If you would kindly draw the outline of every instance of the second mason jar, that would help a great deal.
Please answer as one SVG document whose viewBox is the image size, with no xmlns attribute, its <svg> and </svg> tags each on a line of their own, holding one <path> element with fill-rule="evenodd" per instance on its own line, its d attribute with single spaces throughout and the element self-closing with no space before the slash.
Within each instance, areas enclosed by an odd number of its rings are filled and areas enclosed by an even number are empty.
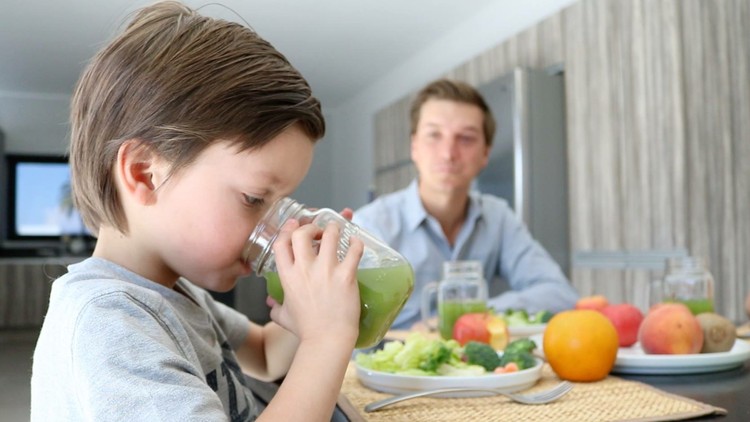
<svg viewBox="0 0 750 422">
<path fill-rule="evenodd" d="M 380 342 L 411 294 L 414 284 L 414 276 L 412 268 L 402 255 L 343 217 L 335 211 L 327 208 L 310 209 L 290 198 L 285 197 L 275 202 L 258 224 L 249 238 L 242 257 L 251 264 L 256 273 L 266 278 L 268 294 L 279 303 L 283 303 L 283 293 L 272 250 L 272 246 L 281 228 L 288 219 L 295 218 L 302 224 L 314 224 L 322 229 L 332 222 L 339 226 L 340 234 L 338 249 L 339 260 L 343 259 L 348 249 L 350 236 L 354 235 L 363 241 L 364 250 L 357 272 L 361 309 L 359 325 L 359 335 L 355 347 L 360 348 L 372 347 Z"/>
<path fill-rule="evenodd" d="M 668 260 L 668 271 L 662 283 L 662 300 L 666 302 L 679 302 L 684 304 L 695 314 L 714 311 L 714 279 L 700 257 L 683 257 Z"/>
</svg>

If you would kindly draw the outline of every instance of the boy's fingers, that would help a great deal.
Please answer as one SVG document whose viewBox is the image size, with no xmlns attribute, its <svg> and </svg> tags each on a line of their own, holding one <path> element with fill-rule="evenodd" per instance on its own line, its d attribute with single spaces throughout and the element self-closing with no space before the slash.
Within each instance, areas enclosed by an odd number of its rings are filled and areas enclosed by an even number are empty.
<svg viewBox="0 0 750 422">
<path fill-rule="evenodd" d="M 351 220 L 353 216 L 353 210 L 350 208 L 344 208 L 340 213 L 342 216 L 348 220 Z"/>
<path fill-rule="evenodd" d="M 278 269 L 278 267 L 286 268 L 293 265 L 294 257 L 291 240 L 292 232 L 299 227 L 299 222 L 295 220 L 288 220 L 282 227 L 273 245 L 273 249 Z"/>
<path fill-rule="evenodd" d="M 364 249 L 364 245 L 361 239 L 355 236 L 350 236 L 349 241 L 349 247 L 347 251 L 346 255 L 344 259 L 344 264 L 357 268 L 362 257 Z"/>
<path fill-rule="evenodd" d="M 319 256 L 329 261 L 329 263 L 337 263 L 337 254 L 339 242 L 339 227 L 333 223 L 329 223 L 324 230 L 322 236 L 321 240 Z"/>
<path fill-rule="evenodd" d="M 309 262 L 314 259 L 317 253 L 316 249 L 314 247 L 314 241 L 320 234 L 321 229 L 313 224 L 306 224 L 296 229 L 291 235 L 292 236 L 291 243 L 295 261 L 301 259 Z"/>
</svg>

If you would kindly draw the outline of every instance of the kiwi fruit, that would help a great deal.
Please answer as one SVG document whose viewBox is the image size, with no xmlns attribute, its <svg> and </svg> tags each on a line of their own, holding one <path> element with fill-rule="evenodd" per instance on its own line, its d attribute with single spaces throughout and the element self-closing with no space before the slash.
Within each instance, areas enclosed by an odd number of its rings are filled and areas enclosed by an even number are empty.
<svg viewBox="0 0 750 422">
<path fill-rule="evenodd" d="M 731 350 L 734 344 L 736 335 L 736 329 L 733 323 L 728 319 L 722 316 L 712 312 L 707 312 L 696 315 L 704 334 L 704 341 L 701 349 L 701 353 L 706 353 L 725 352 Z"/>
</svg>

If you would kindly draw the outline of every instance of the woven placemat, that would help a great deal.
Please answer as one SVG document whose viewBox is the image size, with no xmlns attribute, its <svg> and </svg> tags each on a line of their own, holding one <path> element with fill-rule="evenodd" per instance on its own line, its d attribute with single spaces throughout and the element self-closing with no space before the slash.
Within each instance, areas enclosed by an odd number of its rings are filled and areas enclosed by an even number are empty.
<svg viewBox="0 0 750 422">
<path fill-rule="evenodd" d="M 726 410 L 662 391 L 648 385 L 611 376 L 601 381 L 590 383 L 576 383 L 572 391 L 557 401 L 543 405 L 526 405 L 515 403 L 502 396 L 467 398 L 419 398 L 395 404 L 372 413 L 364 413 L 365 404 L 391 396 L 365 387 L 359 382 L 354 365 L 350 363 L 342 388 L 342 396 L 339 402 L 352 421 L 448 421 L 452 422 L 466 420 L 489 421 L 594 421 L 598 422 L 613 421 L 675 421 L 713 414 L 721 415 L 726 414 Z M 543 390 L 553 386 L 560 381 L 546 363 L 539 383 L 526 391 Z"/>
</svg>

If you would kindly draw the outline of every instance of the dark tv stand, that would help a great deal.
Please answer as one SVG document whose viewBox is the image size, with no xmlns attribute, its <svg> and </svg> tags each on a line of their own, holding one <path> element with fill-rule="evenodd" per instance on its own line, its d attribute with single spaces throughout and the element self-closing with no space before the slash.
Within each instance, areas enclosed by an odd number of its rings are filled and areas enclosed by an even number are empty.
<svg viewBox="0 0 750 422">
<path fill-rule="evenodd" d="M 74 240 L 62 241 L 46 241 L 42 242 L 28 241 L 11 241 L 3 242 L 0 246 L 0 258 L 6 257 L 11 258 L 45 258 L 68 257 L 86 257 L 92 255 L 95 244 L 95 241 L 87 238 L 75 238 Z"/>
</svg>

